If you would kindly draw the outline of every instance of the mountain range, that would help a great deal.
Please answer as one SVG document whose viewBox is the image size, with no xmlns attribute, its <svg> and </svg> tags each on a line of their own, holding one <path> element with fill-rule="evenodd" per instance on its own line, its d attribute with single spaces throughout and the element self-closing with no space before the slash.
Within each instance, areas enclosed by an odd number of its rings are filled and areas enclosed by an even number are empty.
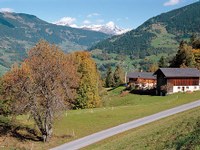
<svg viewBox="0 0 200 150">
<path fill-rule="evenodd" d="M 125 54 L 130 55 L 135 58 L 143 58 L 150 55 L 155 55 L 159 53 L 164 53 L 173 54 L 177 51 L 178 45 L 181 40 L 186 40 L 190 38 L 192 34 L 200 34 L 200 1 L 189 5 L 169 12 L 161 14 L 150 19 L 145 22 L 139 27 L 124 34 L 112 37 L 102 41 L 95 45 L 90 49 L 100 49 L 109 53 Z"/>
<path fill-rule="evenodd" d="M 0 14 L 0 70 L 10 67 L 13 63 L 21 60 L 26 57 L 27 53 L 25 53 L 41 39 L 44 39 L 51 43 L 53 43 L 59 46 L 66 52 L 77 50 L 84 50 L 96 43 L 100 41 L 109 37 L 109 35 L 100 32 L 84 30 L 82 29 L 73 28 L 65 26 L 60 26 L 50 23 L 44 21 L 40 19 L 33 15 L 26 14 L 20 13 L 15 13 L 5 12 Z"/>
<path fill-rule="evenodd" d="M 95 25 L 96 24 L 90 25 L 78 26 L 74 24 L 70 24 L 67 22 L 64 21 L 66 20 L 61 20 L 56 22 L 55 23 L 55 24 L 64 26 L 68 26 L 70 27 L 82 29 L 94 31 L 100 32 L 111 35 L 120 35 L 129 31 L 129 29 L 125 29 L 121 28 L 114 24 L 115 23 L 111 21 L 105 24 L 101 24 Z"/>
<path fill-rule="evenodd" d="M 18 13 L 0 13 L 0 72 L 4 71 L 11 66 L 14 62 L 18 62 L 24 59 L 27 55 L 27 51 L 41 39 L 44 39 L 61 47 L 66 52 L 77 50 L 90 49 L 90 50 L 101 49 L 105 53 L 113 53 L 131 56 L 130 59 L 144 58 L 147 56 L 156 55 L 160 53 L 174 54 L 177 50 L 179 42 L 184 39 L 188 40 L 192 34 L 200 34 L 200 1 L 189 5 L 169 12 L 164 13 L 149 19 L 136 29 L 127 32 L 123 34 L 112 36 L 101 32 L 105 31 L 107 33 L 112 34 L 120 33 L 121 31 L 114 23 L 110 22 L 103 26 L 92 26 L 90 27 L 86 26 L 81 28 L 73 28 L 68 26 L 58 25 L 46 22 L 33 15 Z M 112 33 L 109 29 L 112 29 Z M 90 31 L 95 30 L 97 31 Z"/>
</svg>

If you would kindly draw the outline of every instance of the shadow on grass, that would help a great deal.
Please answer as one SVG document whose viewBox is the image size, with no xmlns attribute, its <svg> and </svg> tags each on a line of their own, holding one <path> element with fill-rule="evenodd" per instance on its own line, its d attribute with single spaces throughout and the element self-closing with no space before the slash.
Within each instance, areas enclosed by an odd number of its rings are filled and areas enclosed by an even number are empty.
<svg viewBox="0 0 200 150">
<path fill-rule="evenodd" d="M 14 137 L 19 140 L 22 141 L 30 140 L 33 141 L 42 141 L 41 135 L 40 137 L 38 131 L 27 126 L 21 125 L 15 122 L 16 121 L 11 121 L 11 120 L 5 117 L 1 116 L 0 119 L 0 136 L 4 136 L 8 135 Z"/>
<path fill-rule="evenodd" d="M 133 94 L 144 95 L 157 96 L 156 93 L 156 89 L 148 89 L 144 90 L 140 89 L 136 89 L 138 90 L 132 90 L 129 92 Z"/>
<path fill-rule="evenodd" d="M 8 136 L 13 137 L 20 141 L 30 141 L 39 142 L 43 142 L 43 141 L 42 137 L 39 131 L 30 127 L 27 125 L 23 125 L 16 121 L 14 121 L 6 117 L 0 115 L 0 137 L 3 136 L 7 137 Z M 57 139 L 64 138 L 71 138 L 74 136 L 70 135 L 53 135 L 54 138 L 59 138 Z"/>
<path fill-rule="evenodd" d="M 119 87 L 115 87 L 111 88 L 106 91 L 109 91 L 107 92 L 112 91 L 118 88 Z"/>
<path fill-rule="evenodd" d="M 125 90 L 126 88 L 127 87 L 123 84 L 120 85 L 115 87 L 110 88 L 106 91 L 109 91 L 107 92 L 112 91 L 120 87 L 124 87 Z"/>
<path fill-rule="evenodd" d="M 41 136 L 38 136 L 38 135 L 37 131 L 28 127 L 23 127 L 20 126 L 16 127 L 13 131 L 12 129 L 12 133 L 11 135 L 21 141 L 29 140 L 34 141 L 43 141 Z"/>
</svg>

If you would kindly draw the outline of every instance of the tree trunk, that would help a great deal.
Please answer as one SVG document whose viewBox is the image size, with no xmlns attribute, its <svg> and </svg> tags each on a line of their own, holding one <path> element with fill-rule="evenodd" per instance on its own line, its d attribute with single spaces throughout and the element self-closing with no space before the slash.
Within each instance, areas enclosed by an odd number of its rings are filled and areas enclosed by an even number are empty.
<svg viewBox="0 0 200 150">
<path fill-rule="evenodd" d="M 45 131 L 42 136 L 43 140 L 43 142 L 49 142 L 50 139 L 52 135 L 53 130 L 51 126 L 50 124 L 50 126 L 46 125 Z"/>
</svg>

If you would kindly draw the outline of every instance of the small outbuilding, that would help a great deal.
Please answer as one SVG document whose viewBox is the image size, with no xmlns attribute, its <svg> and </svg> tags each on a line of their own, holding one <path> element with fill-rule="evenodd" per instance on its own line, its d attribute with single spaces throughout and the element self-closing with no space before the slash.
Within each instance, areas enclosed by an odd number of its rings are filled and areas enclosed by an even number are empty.
<svg viewBox="0 0 200 150">
<path fill-rule="evenodd" d="M 189 92 L 200 90 L 200 73 L 198 69 L 194 68 L 160 68 L 153 74 L 157 76 L 157 93 L 158 95 L 162 95 L 174 93 L 179 92 Z"/>
</svg>

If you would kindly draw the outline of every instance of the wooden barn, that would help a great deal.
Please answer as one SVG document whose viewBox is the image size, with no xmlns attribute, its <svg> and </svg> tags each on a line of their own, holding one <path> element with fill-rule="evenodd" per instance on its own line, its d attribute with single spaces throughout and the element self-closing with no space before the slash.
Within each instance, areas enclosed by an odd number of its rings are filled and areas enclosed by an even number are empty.
<svg viewBox="0 0 200 150">
<path fill-rule="evenodd" d="M 160 95 L 171 94 L 171 93 L 193 91 L 200 90 L 200 83 L 199 85 L 200 74 L 199 70 L 195 68 L 160 68 L 153 74 L 156 75 L 157 75 L 157 94 Z"/>
<path fill-rule="evenodd" d="M 150 89 L 154 87 L 155 87 L 156 83 L 156 77 L 155 75 L 154 77 L 152 72 L 131 72 L 127 74 L 127 80 L 129 85 L 135 84 L 133 85 L 135 85 L 139 88 L 144 89 Z"/>
</svg>

